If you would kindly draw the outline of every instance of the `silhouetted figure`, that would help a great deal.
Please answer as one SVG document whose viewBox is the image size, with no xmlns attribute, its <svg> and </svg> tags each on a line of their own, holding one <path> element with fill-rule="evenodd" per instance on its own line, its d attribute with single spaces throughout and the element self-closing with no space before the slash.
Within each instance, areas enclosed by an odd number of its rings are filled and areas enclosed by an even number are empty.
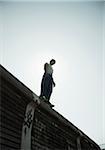
<svg viewBox="0 0 105 150">
<path fill-rule="evenodd" d="M 40 98 L 41 98 L 45 99 L 48 103 L 49 102 L 51 94 L 52 94 L 53 87 L 55 87 L 55 82 L 54 82 L 52 74 L 53 74 L 53 70 L 52 65 L 53 65 L 57 62 L 53 59 L 52 59 L 49 64 L 47 63 L 44 64 L 44 73 L 41 84 L 41 91 Z"/>
</svg>

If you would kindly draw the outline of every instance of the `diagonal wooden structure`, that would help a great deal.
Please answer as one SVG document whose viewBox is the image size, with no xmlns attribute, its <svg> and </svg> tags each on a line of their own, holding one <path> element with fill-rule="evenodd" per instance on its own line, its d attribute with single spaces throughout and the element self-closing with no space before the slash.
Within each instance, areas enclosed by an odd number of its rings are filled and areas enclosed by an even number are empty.
<svg viewBox="0 0 105 150">
<path fill-rule="evenodd" d="M 100 150 L 100 147 L 91 139 L 84 133 L 74 125 L 55 110 L 50 108 L 48 104 L 38 98 L 38 96 L 34 93 L 21 82 L 16 78 L 2 66 L 0 66 L 0 144 L 1 150 L 55 150 Z"/>
</svg>

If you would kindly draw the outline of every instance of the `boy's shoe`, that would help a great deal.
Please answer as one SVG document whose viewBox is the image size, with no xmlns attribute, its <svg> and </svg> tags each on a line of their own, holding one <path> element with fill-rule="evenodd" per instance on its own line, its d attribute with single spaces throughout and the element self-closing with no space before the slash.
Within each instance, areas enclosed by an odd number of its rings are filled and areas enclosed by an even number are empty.
<svg viewBox="0 0 105 150">
<path fill-rule="evenodd" d="M 53 103 L 52 105 L 49 101 L 47 102 L 50 107 L 53 108 L 54 107 Z"/>
<path fill-rule="evenodd" d="M 50 107 L 53 108 L 55 106 L 52 104 L 50 104 Z"/>
<path fill-rule="evenodd" d="M 39 98 L 45 102 L 52 108 L 54 107 L 54 105 L 50 103 L 48 99 L 44 96 L 40 96 Z"/>
</svg>

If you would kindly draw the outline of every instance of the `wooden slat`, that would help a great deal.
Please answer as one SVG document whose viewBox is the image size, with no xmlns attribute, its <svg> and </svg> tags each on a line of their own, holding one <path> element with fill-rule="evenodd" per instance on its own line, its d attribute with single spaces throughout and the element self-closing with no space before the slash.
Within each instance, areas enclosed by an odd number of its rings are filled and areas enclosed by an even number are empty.
<svg viewBox="0 0 105 150">
<path fill-rule="evenodd" d="M 65 149 L 66 145 L 67 145 L 66 140 L 66 139 L 71 140 L 71 145 L 72 145 L 73 139 L 72 140 L 70 139 L 71 137 L 72 136 L 68 136 L 67 132 L 64 131 L 66 130 L 62 130 L 62 129 L 59 124 L 58 125 L 55 121 L 54 123 L 54 119 L 52 119 L 49 115 L 44 113 L 41 110 L 41 112 L 37 110 L 36 112 L 35 110 L 35 117 L 32 133 L 32 149 L 34 149 L 35 145 L 36 147 L 38 142 L 39 144 L 39 145 L 42 145 L 42 148 L 41 147 L 41 146 L 39 147 L 41 148 L 39 149 L 43 149 L 43 147 L 48 147 L 46 148 L 50 147 L 50 149 Z"/>
<path fill-rule="evenodd" d="M 1 92 L 1 97 L 2 97 L 1 101 L 0 110 L 1 114 L 0 116 L 1 120 L 0 125 L 0 133 L 1 139 L 0 144 L 1 142 L 0 147 L 4 150 L 16 150 L 14 149 L 20 150 L 21 140 L 21 136 L 22 126 L 24 118 L 25 108 L 27 104 L 23 99 L 21 96 L 22 95 L 17 94 L 17 92 L 12 87 L 11 90 L 6 82 L 3 82 Z"/>
</svg>

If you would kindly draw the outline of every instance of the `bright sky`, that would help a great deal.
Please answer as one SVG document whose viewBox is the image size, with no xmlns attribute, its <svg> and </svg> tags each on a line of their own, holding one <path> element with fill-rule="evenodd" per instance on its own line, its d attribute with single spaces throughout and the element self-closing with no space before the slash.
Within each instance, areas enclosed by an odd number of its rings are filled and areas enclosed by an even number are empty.
<svg viewBox="0 0 105 150">
<path fill-rule="evenodd" d="M 40 86 L 41 80 L 43 73 L 43 66 L 45 62 L 49 62 L 52 58 L 56 59 L 56 63 L 54 66 L 54 79 L 56 83 L 56 86 L 53 91 L 51 98 L 51 103 L 55 104 L 55 109 L 80 129 L 96 142 L 99 144 L 105 143 L 105 96 L 104 92 L 105 88 L 105 77 L 104 79 L 105 71 L 104 69 L 105 65 L 104 57 L 105 55 L 104 40 L 103 40 L 105 33 L 104 27 L 105 17 L 105 5 L 104 1 L 100 1 L 94 2 L 91 1 L 79 2 L 17 2 L 4 2 L 0 2 L 0 28 L 0 43 L 1 41 L 0 48 L 1 52 L 0 61 L 2 65 L 34 92 L 38 95 L 40 94 Z"/>
</svg>

